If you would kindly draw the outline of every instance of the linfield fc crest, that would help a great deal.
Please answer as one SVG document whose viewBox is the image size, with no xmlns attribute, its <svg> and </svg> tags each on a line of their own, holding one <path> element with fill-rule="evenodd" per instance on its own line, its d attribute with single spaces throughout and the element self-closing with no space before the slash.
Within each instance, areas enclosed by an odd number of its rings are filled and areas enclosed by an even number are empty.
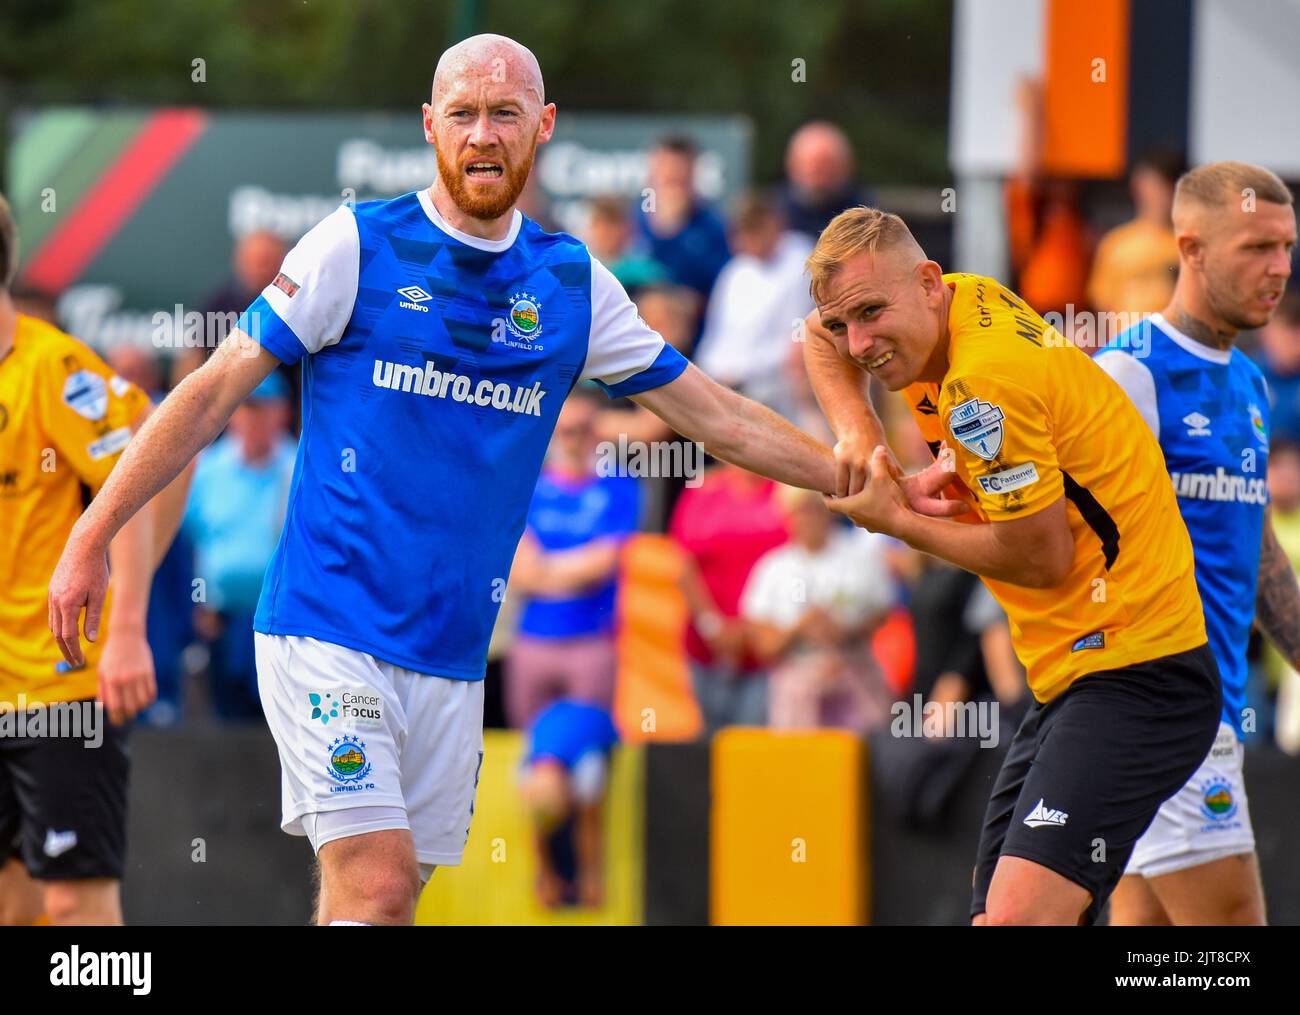
<svg viewBox="0 0 1300 1015">
<path fill-rule="evenodd" d="M 507 328 L 512 335 L 530 342 L 539 337 L 542 330 L 541 305 L 534 296 L 521 290 L 510 297 L 511 308 L 506 321 Z"/>
<path fill-rule="evenodd" d="M 949 413 L 948 426 L 954 438 L 970 452 L 985 460 L 994 460 L 1002 446 L 1004 413 L 999 406 L 973 398 L 954 407 Z"/>
<path fill-rule="evenodd" d="M 1268 436 L 1265 427 L 1262 414 L 1260 410 L 1256 404 L 1252 403 L 1248 407 L 1248 413 L 1253 433 L 1257 439 L 1264 445 L 1268 445 Z"/>
<path fill-rule="evenodd" d="M 1218 822 L 1230 820 L 1237 814 L 1238 805 L 1233 794 L 1231 784 L 1222 779 L 1212 778 L 1202 785 L 1202 813 L 1208 819 Z"/>
<path fill-rule="evenodd" d="M 329 774 L 339 782 L 347 784 L 361 782 L 370 772 L 372 767 L 365 750 L 365 743 L 355 736 L 346 735 L 332 741 L 327 748 L 329 755 Z"/>
</svg>

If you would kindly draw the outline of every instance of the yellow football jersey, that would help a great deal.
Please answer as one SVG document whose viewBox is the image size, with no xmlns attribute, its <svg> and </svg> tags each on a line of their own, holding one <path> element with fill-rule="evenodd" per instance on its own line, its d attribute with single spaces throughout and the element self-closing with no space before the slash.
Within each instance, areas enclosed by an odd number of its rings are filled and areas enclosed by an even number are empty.
<svg viewBox="0 0 1300 1015">
<path fill-rule="evenodd" d="M 1048 702 L 1085 674 L 1135 664 L 1197 647 L 1208 640 L 1193 568 L 1193 551 L 1157 441 L 1124 391 L 1100 368 L 995 279 L 967 274 L 945 274 L 944 281 L 954 291 L 948 318 L 949 369 L 941 384 L 916 383 L 902 393 L 933 452 L 945 440 L 954 453 L 959 495 L 973 507 L 973 522 L 998 522 L 1032 515 L 1064 496 L 1076 551 L 1068 577 L 1057 588 L 1033 589 L 985 578 L 985 583 L 1008 614 L 1013 640 L 1036 700 Z"/>
<path fill-rule="evenodd" d="M 88 347 L 43 321 L 19 314 L 14 347 L 0 362 L 0 710 L 14 707 L 21 692 L 29 704 L 89 698 L 97 693 L 96 665 L 107 626 L 109 603 L 105 603 L 99 643 L 82 642 L 87 664 L 72 671 L 63 660 L 48 626 L 48 584 L 70 531 L 87 504 L 103 485 L 131 436 L 131 427 L 148 405 L 143 391 L 114 374 Z"/>
</svg>

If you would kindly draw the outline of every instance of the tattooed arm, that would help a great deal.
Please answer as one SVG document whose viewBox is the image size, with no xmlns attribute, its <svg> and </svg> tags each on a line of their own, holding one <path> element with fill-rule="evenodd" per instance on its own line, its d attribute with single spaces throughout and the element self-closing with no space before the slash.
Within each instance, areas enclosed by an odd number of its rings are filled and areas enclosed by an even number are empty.
<svg viewBox="0 0 1300 1015">
<path fill-rule="evenodd" d="M 1300 588 L 1290 562 L 1279 542 L 1273 529 L 1270 509 L 1266 514 L 1262 543 L 1256 607 L 1256 625 L 1293 668 L 1300 669 Z"/>
</svg>

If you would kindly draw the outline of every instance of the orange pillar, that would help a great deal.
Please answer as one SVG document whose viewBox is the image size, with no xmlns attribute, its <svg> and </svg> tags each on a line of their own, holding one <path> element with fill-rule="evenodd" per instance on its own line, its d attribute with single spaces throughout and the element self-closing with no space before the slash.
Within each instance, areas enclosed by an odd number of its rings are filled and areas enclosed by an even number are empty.
<svg viewBox="0 0 1300 1015">
<path fill-rule="evenodd" d="M 1124 175 L 1127 159 L 1127 115 L 1129 80 L 1129 0 L 1049 0 L 1047 11 L 1044 100 L 1043 170 L 1049 174 L 1068 177 L 1113 178 Z"/>
<path fill-rule="evenodd" d="M 710 826 L 710 922 L 717 925 L 846 925 L 866 923 L 869 910 L 868 790 L 865 743 L 845 731 L 775 732 L 762 729 L 732 728 L 720 732 L 713 741 L 711 769 L 713 798 Z"/>
</svg>

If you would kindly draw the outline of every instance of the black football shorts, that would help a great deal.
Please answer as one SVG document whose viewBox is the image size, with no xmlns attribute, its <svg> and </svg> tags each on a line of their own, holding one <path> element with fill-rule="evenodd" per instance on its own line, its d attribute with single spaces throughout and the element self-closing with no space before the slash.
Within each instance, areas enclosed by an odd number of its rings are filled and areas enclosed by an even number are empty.
<svg viewBox="0 0 1300 1015">
<path fill-rule="evenodd" d="M 1084 922 L 1094 923 L 1124 871 L 1135 844 L 1153 820 L 1160 805 L 1185 785 L 1202 763 L 1217 734 L 1222 706 L 1219 673 L 1212 651 L 1206 646 L 1123 668 L 1087 674 L 1048 704 L 1033 704 L 1012 741 L 987 806 L 975 867 L 971 915 L 983 914 L 996 863 L 1001 856 L 1016 856 L 1041 864 L 1087 889 L 1093 895 Z"/>
<path fill-rule="evenodd" d="M 16 855 L 34 879 L 45 880 L 121 879 L 124 864 L 129 764 L 126 729 L 109 724 L 106 713 L 92 701 L 66 704 L 80 709 L 83 720 L 93 713 L 93 727 L 82 723 L 79 736 L 0 736 L 0 863 Z M 28 712 L 28 729 L 34 714 L 41 709 Z"/>
</svg>

